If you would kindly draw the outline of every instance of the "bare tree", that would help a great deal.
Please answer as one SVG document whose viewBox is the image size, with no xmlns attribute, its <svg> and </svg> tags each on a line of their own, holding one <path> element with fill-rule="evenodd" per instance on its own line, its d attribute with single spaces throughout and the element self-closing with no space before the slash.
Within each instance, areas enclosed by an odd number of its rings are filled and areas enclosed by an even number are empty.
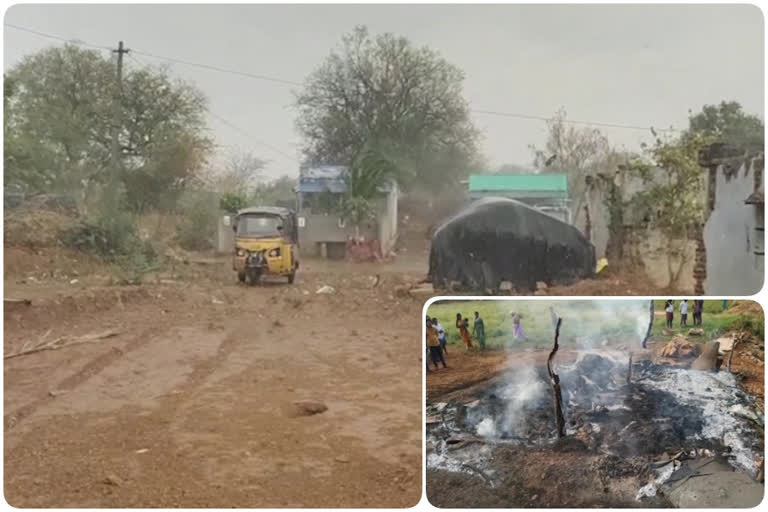
<svg viewBox="0 0 768 512">
<path fill-rule="evenodd" d="M 228 194 L 246 197 L 250 196 L 256 189 L 263 179 L 263 169 L 267 162 L 250 152 L 235 151 L 229 155 L 226 161 L 218 165 L 209 166 L 202 174 L 201 178 L 208 186 L 220 194 Z"/>
<path fill-rule="evenodd" d="M 598 129 L 578 126 L 568 123 L 566 110 L 561 107 L 547 123 L 548 136 L 544 148 L 538 148 L 534 145 L 529 146 L 534 155 L 533 165 L 540 173 L 550 173 L 559 172 L 568 175 L 569 196 L 572 202 L 573 224 L 578 225 L 584 212 L 583 206 L 587 199 L 588 189 L 585 178 L 590 175 L 614 171 L 621 160 L 621 155 L 613 149 L 605 135 Z"/>
</svg>

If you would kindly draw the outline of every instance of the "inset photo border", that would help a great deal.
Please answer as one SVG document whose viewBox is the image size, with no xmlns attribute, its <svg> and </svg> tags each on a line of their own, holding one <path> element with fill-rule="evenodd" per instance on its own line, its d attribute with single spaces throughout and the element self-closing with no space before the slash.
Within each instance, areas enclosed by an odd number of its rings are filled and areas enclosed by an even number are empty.
<svg viewBox="0 0 768 512">
<path fill-rule="evenodd" d="M 628 508 L 632 507 L 737 508 L 758 506 L 764 496 L 764 311 L 755 301 L 687 298 L 583 299 L 468 297 L 434 297 L 424 306 L 426 494 L 430 503 L 439 508 Z"/>
</svg>

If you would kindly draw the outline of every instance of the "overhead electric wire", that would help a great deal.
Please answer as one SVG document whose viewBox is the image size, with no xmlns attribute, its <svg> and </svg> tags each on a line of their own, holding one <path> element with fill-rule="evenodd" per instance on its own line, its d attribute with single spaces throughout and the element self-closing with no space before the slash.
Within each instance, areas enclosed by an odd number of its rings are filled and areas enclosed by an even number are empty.
<svg viewBox="0 0 768 512">
<path fill-rule="evenodd" d="M 295 157 L 266 142 L 256 138 L 252 135 L 242 128 L 232 123 L 223 117 L 213 112 L 209 108 L 208 113 L 217 120 L 246 137 L 250 140 L 271 150 L 281 155 L 286 158 L 298 163 L 302 162 Z"/>
<path fill-rule="evenodd" d="M 133 53 L 156 59 L 223 73 L 231 74 L 248 78 L 288 85 L 302 86 L 301 82 L 274 77 L 262 74 L 258 74 L 215 66 L 209 64 L 199 63 L 138 50 L 132 49 Z M 596 126 L 619 129 L 627 129 L 641 131 L 649 131 L 653 129 L 657 132 L 680 132 L 673 128 L 655 128 L 651 126 L 644 126 L 594 121 L 563 119 L 563 123 L 590 126 Z M 470 109 L 470 112 L 477 114 L 537 121 L 551 121 L 550 117 L 492 110 Z M 111 48 L 91 44 L 78 40 L 70 40 L 65 38 L 12 24 L 5 23 L 6 27 L 26 32 L 43 37 L 94 48 L 111 51 Z"/>
<path fill-rule="evenodd" d="M 265 75 L 224 68 L 208 64 L 194 62 L 144 51 L 133 47 L 131 50 L 134 54 L 165 61 L 218 72 L 227 73 L 254 79 L 292 85 L 300 86 L 303 85 L 299 82 L 272 77 Z M 78 39 L 69 39 L 59 36 L 42 32 L 13 24 L 5 23 L 6 27 L 30 33 L 38 36 L 83 46 L 111 51 L 111 47 L 100 46 L 91 44 Z"/>
<path fill-rule="evenodd" d="M 94 45 L 78 39 L 70 39 L 50 34 L 8 23 L 4 23 L 4 26 L 45 38 L 61 41 L 67 43 L 79 45 L 101 50 L 112 51 L 112 47 Z"/>
<path fill-rule="evenodd" d="M 197 63 L 175 58 L 158 55 L 143 51 L 134 49 L 133 51 L 139 55 L 189 66 L 196 67 L 213 71 L 231 74 L 259 80 L 267 81 L 289 85 L 301 86 L 302 84 L 298 82 L 276 78 L 265 75 L 258 74 L 223 68 L 207 64 Z"/>
<path fill-rule="evenodd" d="M 592 126 L 598 126 L 612 128 L 628 129 L 648 131 L 652 128 L 658 132 L 670 131 L 675 132 L 680 131 L 673 128 L 663 128 L 647 127 L 635 125 L 628 125 L 613 123 L 594 121 L 586 121 L 578 120 L 564 119 L 561 121 L 571 124 L 578 124 Z M 503 117 L 508 117 L 532 120 L 549 121 L 553 119 L 542 116 L 529 115 L 514 113 L 485 110 L 472 109 L 471 111 L 475 113 Z"/>
</svg>

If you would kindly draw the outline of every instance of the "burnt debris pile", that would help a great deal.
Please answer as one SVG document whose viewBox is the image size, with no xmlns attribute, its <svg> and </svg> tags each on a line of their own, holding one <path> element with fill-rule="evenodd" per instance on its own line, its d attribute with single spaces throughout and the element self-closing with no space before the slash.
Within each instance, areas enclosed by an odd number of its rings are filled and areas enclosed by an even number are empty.
<svg viewBox="0 0 768 512">
<path fill-rule="evenodd" d="M 476 395 L 473 400 L 456 403 L 431 404 L 428 408 L 428 435 L 433 456 L 427 462 L 445 467 L 457 447 L 475 443 L 487 450 L 498 444 L 512 443 L 557 449 L 581 449 L 594 453 L 623 458 L 647 456 L 649 460 L 680 452 L 724 456 L 735 467 L 754 475 L 763 450 L 762 435 L 762 416 L 756 413 L 753 400 L 739 389 L 732 374 L 696 371 L 654 364 L 649 361 L 634 362 L 631 383 L 627 382 L 629 357 L 626 352 L 601 352 L 586 351 L 578 353 L 574 361 L 557 367 L 562 389 L 566 436 L 558 442 L 552 394 L 546 368 L 514 369 Z"/>
</svg>

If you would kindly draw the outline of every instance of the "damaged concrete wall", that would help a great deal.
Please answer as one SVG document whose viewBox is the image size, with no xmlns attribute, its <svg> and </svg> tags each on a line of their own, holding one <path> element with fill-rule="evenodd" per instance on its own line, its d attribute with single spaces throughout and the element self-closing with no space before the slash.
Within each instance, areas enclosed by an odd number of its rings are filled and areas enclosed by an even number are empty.
<svg viewBox="0 0 768 512">
<path fill-rule="evenodd" d="M 684 244 L 681 253 L 668 256 L 665 238 L 659 231 L 645 229 L 628 230 L 632 233 L 626 236 L 625 253 L 630 260 L 643 267 L 647 276 L 655 286 L 661 289 L 671 285 L 670 280 L 669 264 L 675 271 L 680 264 L 681 260 L 685 260 L 676 287 L 680 292 L 692 293 L 695 285 L 693 273 L 695 261 L 696 242 L 691 240 Z M 679 246 L 679 242 L 675 242 L 675 246 Z"/>
<path fill-rule="evenodd" d="M 603 187 L 596 187 L 587 194 L 586 201 L 590 210 L 591 232 L 591 241 L 595 248 L 597 259 L 605 256 L 609 235 L 609 220 L 608 208 L 605 203 L 607 193 Z M 639 177 L 623 176 L 617 184 L 621 193 L 623 201 L 628 202 L 635 194 L 646 189 L 646 183 Z M 585 215 L 582 207 L 578 215 L 574 212 L 574 224 L 580 231 L 585 232 Z M 624 213 L 624 225 L 631 229 L 637 220 L 632 218 L 632 212 L 627 209 Z M 661 170 L 657 170 L 658 180 L 663 178 Z"/>
<path fill-rule="evenodd" d="M 590 241 L 594 246 L 597 259 L 604 257 L 608 239 L 608 209 L 605 207 L 603 191 L 598 189 L 591 192 L 587 195 L 586 203 L 589 209 L 591 229 L 590 230 Z M 583 233 L 585 233 L 586 225 L 586 216 L 582 206 L 579 212 L 572 212 L 572 220 L 574 225 Z"/>
<path fill-rule="evenodd" d="M 709 295 L 750 295 L 759 292 L 763 285 L 764 275 L 764 236 L 763 205 L 745 204 L 746 199 L 754 192 L 762 178 L 763 159 L 756 159 L 741 165 L 737 168 L 721 165 L 716 168 L 714 183 L 714 202 L 712 211 L 704 227 L 704 241 L 706 249 L 706 279 L 704 283 L 705 293 Z"/>
</svg>

